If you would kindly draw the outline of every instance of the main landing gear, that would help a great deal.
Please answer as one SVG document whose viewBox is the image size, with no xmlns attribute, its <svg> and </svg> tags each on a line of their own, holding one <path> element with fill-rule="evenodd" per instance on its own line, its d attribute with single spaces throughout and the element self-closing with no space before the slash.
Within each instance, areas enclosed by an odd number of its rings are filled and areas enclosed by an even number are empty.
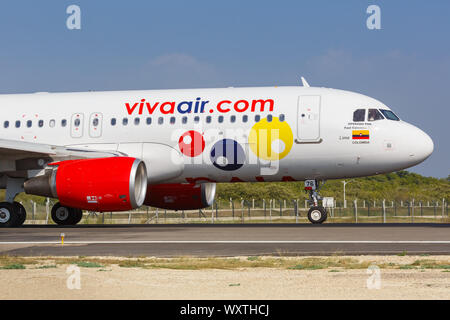
<svg viewBox="0 0 450 320">
<path fill-rule="evenodd" d="M 319 201 L 323 199 L 320 197 L 319 192 L 321 187 L 317 180 L 305 180 L 305 191 L 309 192 L 309 201 L 308 201 L 311 206 L 308 212 L 308 218 L 311 223 L 316 224 L 320 224 L 327 220 L 327 211 L 323 206 L 319 205 Z M 323 187 L 323 182 L 322 185 Z"/>
<path fill-rule="evenodd" d="M 82 214 L 82 210 L 74 208 L 68 207 L 62 205 L 58 202 L 52 207 L 51 214 L 52 219 L 56 224 L 61 225 L 75 225 L 81 221 L 83 215 Z"/>
<path fill-rule="evenodd" d="M 24 207 L 20 203 L 16 202 L 11 203 L 9 202 L 0 202 L 0 227 L 20 227 L 25 222 L 26 218 L 26 212 Z"/>
</svg>

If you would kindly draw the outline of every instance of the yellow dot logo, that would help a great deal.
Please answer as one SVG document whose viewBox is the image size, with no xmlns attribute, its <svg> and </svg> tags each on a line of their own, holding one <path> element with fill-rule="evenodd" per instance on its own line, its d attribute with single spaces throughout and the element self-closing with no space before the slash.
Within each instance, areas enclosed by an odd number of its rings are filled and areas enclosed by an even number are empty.
<svg viewBox="0 0 450 320">
<path fill-rule="evenodd" d="M 293 143 L 293 135 L 290 126 L 285 122 L 280 120 L 276 117 L 272 117 L 272 121 L 268 121 L 266 117 L 252 127 L 249 136 L 249 142 L 252 152 L 256 154 L 259 158 L 267 160 L 280 160 L 286 156 L 291 150 Z"/>
</svg>

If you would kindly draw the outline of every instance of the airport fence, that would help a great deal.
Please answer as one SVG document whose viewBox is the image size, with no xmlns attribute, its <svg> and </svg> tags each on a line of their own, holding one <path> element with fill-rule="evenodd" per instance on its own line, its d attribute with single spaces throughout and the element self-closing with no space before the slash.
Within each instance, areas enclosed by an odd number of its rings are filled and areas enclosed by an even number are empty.
<svg viewBox="0 0 450 320">
<path fill-rule="evenodd" d="M 269 199 L 261 200 L 252 199 L 248 200 L 244 199 L 230 201 L 216 200 L 211 207 L 199 210 L 167 210 L 144 206 L 135 210 L 124 212 L 84 212 L 81 224 L 173 224 L 198 223 L 308 223 L 307 214 L 309 207 L 306 200 Z M 364 200 L 356 199 L 352 201 L 342 202 L 337 201 L 327 208 L 328 216 L 327 222 L 338 223 L 421 223 L 425 222 L 436 223 L 449 223 L 448 202 L 444 199 L 433 201 L 417 201 L 413 199 L 409 201 L 377 200 Z M 55 202 L 48 198 L 44 205 L 31 201 L 22 203 L 27 210 L 27 217 L 26 224 L 53 224 L 51 217 L 51 208 Z"/>
</svg>

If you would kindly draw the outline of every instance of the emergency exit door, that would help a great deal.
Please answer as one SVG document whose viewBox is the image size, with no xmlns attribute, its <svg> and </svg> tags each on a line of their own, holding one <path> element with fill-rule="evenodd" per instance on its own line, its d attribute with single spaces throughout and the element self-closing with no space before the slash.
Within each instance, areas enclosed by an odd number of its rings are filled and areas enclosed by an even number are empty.
<svg viewBox="0 0 450 320">
<path fill-rule="evenodd" d="M 298 142 L 320 142 L 320 114 L 321 96 L 299 96 L 298 103 L 297 138 Z"/>
</svg>

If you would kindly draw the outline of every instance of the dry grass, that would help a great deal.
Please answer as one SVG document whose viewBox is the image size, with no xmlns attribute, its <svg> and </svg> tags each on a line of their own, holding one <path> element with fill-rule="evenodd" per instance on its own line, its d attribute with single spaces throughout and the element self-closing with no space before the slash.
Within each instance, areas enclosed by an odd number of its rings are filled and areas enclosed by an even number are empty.
<svg viewBox="0 0 450 320">
<path fill-rule="evenodd" d="M 6 269 L 21 265 L 25 267 L 44 268 L 73 264 L 85 268 L 102 268 L 114 265 L 125 268 L 165 269 L 194 270 L 214 269 L 231 270 L 254 268 L 268 268 L 298 270 L 305 270 L 328 269 L 336 270 L 341 269 L 365 269 L 375 263 L 379 268 L 398 269 L 437 269 L 450 270 L 450 259 L 436 260 L 438 259 L 419 259 L 409 263 L 397 263 L 387 262 L 386 259 L 377 259 L 375 258 L 371 260 L 340 256 L 338 254 L 328 257 L 285 257 L 281 254 L 277 257 L 259 257 L 255 256 L 247 257 L 223 258 L 214 257 L 200 258 L 193 257 L 159 258 L 144 257 L 136 258 L 94 257 L 30 257 L 0 256 L 0 269 Z"/>
</svg>

